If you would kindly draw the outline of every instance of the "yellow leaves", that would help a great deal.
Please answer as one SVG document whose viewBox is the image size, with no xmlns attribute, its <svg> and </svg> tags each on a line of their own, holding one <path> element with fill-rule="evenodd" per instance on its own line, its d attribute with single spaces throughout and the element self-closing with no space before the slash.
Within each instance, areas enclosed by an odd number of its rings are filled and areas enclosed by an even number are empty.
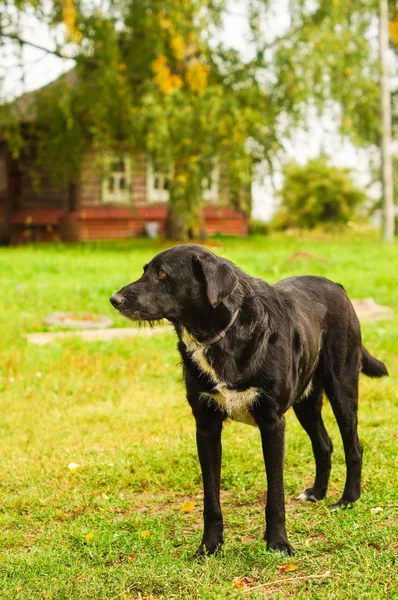
<svg viewBox="0 0 398 600">
<path fill-rule="evenodd" d="M 158 73 L 167 66 L 167 59 L 164 55 L 159 55 L 158 57 L 152 64 L 153 72 Z"/>
<path fill-rule="evenodd" d="M 77 43 L 81 41 L 82 35 L 76 27 L 76 17 L 77 15 L 76 10 L 73 4 L 73 0 L 64 0 L 63 15 L 63 21 L 66 27 L 69 36 L 72 41 Z"/>
<path fill-rule="evenodd" d="M 174 56 L 178 61 L 182 61 L 184 59 L 186 50 L 186 46 L 184 40 L 182 36 L 176 35 L 178 36 L 171 37 L 170 40 L 170 46 Z"/>
<path fill-rule="evenodd" d="M 186 74 L 186 80 L 190 88 L 200 96 L 202 96 L 208 84 L 208 79 L 209 67 L 201 63 L 197 60 L 193 60 L 188 67 Z"/>
<path fill-rule="evenodd" d="M 168 30 L 171 26 L 171 20 L 167 17 L 166 17 L 164 12 L 160 11 L 158 19 L 159 19 L 159 24 L 162 29 Z"/>
<path fill-rule="evenodd" d="M 166 57 L 161 55 L 152 63 L 152 67 L 155 74 L 154 81 L 158 86 L 163 93 L 167 94 L 176 89 L 180 89 L 183 85 L 181 78 L 177 75 L 172 74 Z"/>
<path fill-rule="evenodd" d="M 295 571 L 297 568 L 297 566 L 292 563 L 289 562 L 282 565 L 278 565 L 277 567 L 279 571 L 284 572 L 291 571 Z"/>
<path fill-rule="evenodd" d="M 85 535 L 85 541 L 88 542 L 93 538 L 94 534 L 93 532 L 90 532 Z"/>
<path fill-rule="evenodd" d="M 186 501 L 182 504 L 181 509 L 184 513 L 187 513 L 192 512 L 193 509 L 195 505 L 195 503 L 191 501 Z"/>
<path fill-rule="evenodd" d="M 398 14 L 389 24 L 389 32 L 391 41 L 396 45 L 398 45 Z"/>
<path fill-rule="evenodd" d="M 151 534 L 149 530 L 144 530 L 146 531 L 142 531 L 139 533 L 140 537 L 145 538 L 149 537 Z"/>
</svg>

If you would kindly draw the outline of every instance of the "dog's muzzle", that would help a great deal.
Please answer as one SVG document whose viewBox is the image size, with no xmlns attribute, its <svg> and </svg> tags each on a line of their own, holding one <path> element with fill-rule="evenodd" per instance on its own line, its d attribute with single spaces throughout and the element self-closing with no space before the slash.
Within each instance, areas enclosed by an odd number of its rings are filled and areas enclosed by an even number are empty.
<svg viewBox="0 0 398 600">
<path fill-rule="evenodd" d="M 116 308 L 120 307 L 120 305 L 122 305 L 124 301 L 124 297 L 119 293 L 117 292 L 111 296 L 110 301 L 112 305 Z"/>
</svg>

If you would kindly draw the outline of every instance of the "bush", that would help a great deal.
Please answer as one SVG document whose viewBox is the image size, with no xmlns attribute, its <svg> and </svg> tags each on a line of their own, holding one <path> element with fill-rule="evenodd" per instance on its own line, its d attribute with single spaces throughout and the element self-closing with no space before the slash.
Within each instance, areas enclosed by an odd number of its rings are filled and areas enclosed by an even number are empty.
<svg viewBox="0 0 398 600">
<path fill-rule="evenodd" d="M 284 185 L 280 193 L 281 199 L 280 209 L 275 216 L 273 226 L 278 229 L 285 229 L 290 227 L 307 228 L 312 228 L 318 225 L 343 224 L 351 220 L 357 207 L 368 199 L 365 193 L 354 185 L 349 175 L 349 170 L 336 167 L 328 164 L 324 157 L 309 161 L 304 167 L 294 163 L 287 166 L 284 173 L 285 177 Z"/>
<path fill-rule="evenodd" d="M 251 219 L 249 223 L 249 235 L 269 235 L 270 231 L 270 228 L 269 223 L 260 220 L 252 219 Z"/>
</svg>

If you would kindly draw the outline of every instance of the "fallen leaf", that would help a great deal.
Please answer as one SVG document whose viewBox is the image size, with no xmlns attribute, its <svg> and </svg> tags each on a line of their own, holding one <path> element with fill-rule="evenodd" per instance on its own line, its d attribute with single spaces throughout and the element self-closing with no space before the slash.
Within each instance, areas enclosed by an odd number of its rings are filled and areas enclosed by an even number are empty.
<svg viewBox="0 0 398 600">
<path fill-rule="evenodd" d="M 234 587 L 241 589 L 247 587 L 252 587 L 256 580 L 252 577 L 244 576 L 246 577 L 238 578 L 234 579 L 233 582 Z"/>
<path fill-rule="evenodd" d="M 132 561 L 134 561 L 136 559 L 136 555 L 134 554 L 130 554 L 128 558 Z"/>
<path fill-rule="evenodd" d="M 255 583 L 255 579 L 253 577 L 249 577 L 247 576 L 243 578 L 242 577 L 242 581 L 247 584 L 245 585 L 251 586 Z"/>
<path fill-rule="evenodd" d="M 93 532 L 90 532 L 85 535 L 85 541 L 88 542 L 93 538 L 94 534 Z"/>
<path fill-rule="evenodd" d="M 290 571 L 295 571 L 297 568 L 297 566 L 289 562 L 282 565 L 278 565 L 277 567 L 279 571 L 283 572 Z"/>
<path fill-rule="evenodd" d="M 182 511 L 186 513 L 188 513 L 192 511 L 195 505 L 195 503 L 191 501 L 186 501 L 182 504 L 181 509 Z"/>
<path fill-rule="evenodd" d="M 373 514 L 378 514 L 382 512 L 383 510 L 383 508 L 379 506 L 378 507 L 374 507 L 370 509 L 370 512 Z"/>
<path fill-rule="evenodd" d="M 139 536 L 145 538 L 150 536 L 151 534 L 149 530 L 147 530 L 140 532 Z"/>
</svg>

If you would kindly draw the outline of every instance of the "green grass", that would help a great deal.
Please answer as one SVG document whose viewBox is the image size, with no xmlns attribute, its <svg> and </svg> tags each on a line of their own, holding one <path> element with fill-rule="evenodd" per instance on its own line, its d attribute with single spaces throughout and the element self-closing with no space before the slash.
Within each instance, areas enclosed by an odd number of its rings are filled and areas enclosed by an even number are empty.
<svg viewBox="0 0 398 600">
<path fill-rule="evenodd" d="M 152 337 L 87 343 L 75 338 L 40 347 L 27 344 L 25 333 L 44 330 L 43 317 L 55 310 L 90 311 L 110 316 L 117 327 L 129 325 L 112 310 L 107 299 L 115 290 L 140 275 L 142 265 L 162 246 L 144 239 L 118 243 L 65 246 L 55 245 L 12 248 L 0 250 L 1 295 L 0 300 L 0 598 L 46 599 L 179 598 L 221 599 L 226 598 L 323 598 L 328 599 L 397 598 L 397 504 L 398 249 L 364 237 L 341 239 L 315 234 L 311 239 L 282 236 L 240 240 L 219 238 L 216 250 L 250 272 L 271 282 L 290 275 L 320 274 L 343 284 L 352 298 L 373 297 L 378 303 L 391 306 L 396 312 L 393 320 L 363 325 L 363 338 L 370 351 L 388 365 L 392 377 L 380 381 L 362 378 L 359 419 L 364 453 L 363 496 L 353 509 L 332 514 L 329 509 L 344 487 L 343 447 L 329 405 L 325 404 L 325 421 L 335 446 L 329 497 L 317 505 L 296 503 L 293 498 L 312 482 L 314 467 L 309 440 L 290 411 L 287 416 L 287 441 L 285 479 L 288 536 L 297 553 L 291 560 L 297 570 L 283 573 L 277 569 L 287 558 L 265 550 L 263 513 L 265 478 L 258 430 L 235 422 L 225 426 L 222 483 L 226 543 L 222 554 L 196 563 L 190 559 L 201 538 L 201 478 L 196 456 L 194 424 L 184 393 L 174 335 L 166 333 Z M 275 581 L 271 586 L 250 591 L 233 586 L 234 578 L 252 577 L 254 585 Z M 195 501 L 193 511 L 185 514 L 180 508 L 185 500 Z M 299 250 L 313 254 L 293 262 L 289 258 Z M 325 579 L 305 578 L 331 571 Z M 72 461 L 81 465 L 74 472 L 67 468 Z M 375 515 L 370 509 L 379 506 L 383 510 Z"/>
</svg>

